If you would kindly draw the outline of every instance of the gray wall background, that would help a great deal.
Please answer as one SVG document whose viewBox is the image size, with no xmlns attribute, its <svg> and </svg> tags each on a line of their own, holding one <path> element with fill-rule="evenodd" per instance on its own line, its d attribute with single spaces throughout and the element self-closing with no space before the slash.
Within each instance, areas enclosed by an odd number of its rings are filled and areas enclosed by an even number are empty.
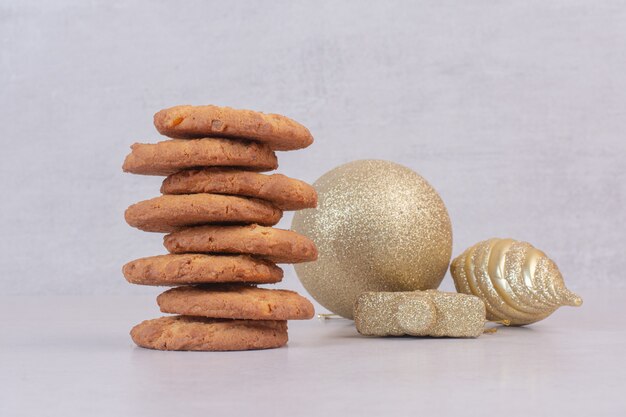
<svg viewBox="0 0 626 417">
<path fill-rule="evenodd" d="M 475 242 L 495 235 L 527 240 L 553 256 L 571 289 L 625 287 L 626 259 L 624 255 L 626 175 L 626 6 L 622 1 L 347 1 L 214 2 L 200 1 L 4 1 L 0 1 L 0 195 L 0 294 L 150 294 L 158 290 L 127 285 L 120 272 L 121 265 L 133 258 L 162 253 L 161 235 L 140 232 L 125 225 L 122 212 L 130 203 L 157 195 L 161 178 L 124 175 L 120 166 L 131 142 L 160 139 L 151 124 L 153 112 L 170 105 L 211 103 L 286 114 L 308 126 L 317 140 L 311 148 L 279 154 L 280 172 L 311 182 L 336 165 L 362 158 L 388 159 L 413 168 L 434 184 L 448 206 L 454 229 L 454 256 Z M 292 268 L 287 266 L 284 287 L 301 289 Z M 281 225 L 290 225 L 290 214 Z M 452 288 L 447 277 L 443 288 Z"/>
</svg>

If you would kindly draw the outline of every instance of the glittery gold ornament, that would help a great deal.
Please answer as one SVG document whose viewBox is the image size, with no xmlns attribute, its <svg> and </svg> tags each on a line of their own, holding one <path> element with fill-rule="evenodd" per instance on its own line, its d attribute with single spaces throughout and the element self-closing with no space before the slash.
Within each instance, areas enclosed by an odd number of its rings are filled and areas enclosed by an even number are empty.
<svg viewBox="0 0 626 417">
<path fill-rule="evenodd" d="M 437 288 L 445 274 L 451 257 L 452 235 L 450 220 L 444 204 L 437 192 L 419 175 L 406 167 L 388 161 L 374 160 L 362 160 L 339 166 L 318 179 L 314 185 L 318 193 L 318 208 L 296 212 L 291 229 L 312 239 L 318 248 L 318 261 L 295 265 L 298 276 L 306 289 L 319 303 L 331 311 L 347 318 L 352 318 L 354 302 L 359 294 L 365 291 L 410 291 Z"/>
<path fill-rule="evenodd" d="M 484 301 L 487 309 L 487 319 L 495 321 L 508 321 L 512 325 L 523 325 L 533 323 L 545 318 L 554 312 L 560 306 L 579 306 L 583 303 L 581 298 L 566 288 L 561 274 L 556 264 L 542 252 L 528 243 L 507 239 L 495 238 L 477 243 L 452 261 L 451 271 L 457 291 L 478 296 Z"/>
<path fill-rule="evenodd" d="M 477 337 L 483 334 L 485 321 L 485 305 L 481 299 L 472 295 L 442 292 L 434 290 L 401 292 L 367 292 L 360 295 L 355 303 L 354 316 L 356 327 L 360 334 L 376 336 L 399 336 L 403 335 L 445 337 Z"/>
</svg>

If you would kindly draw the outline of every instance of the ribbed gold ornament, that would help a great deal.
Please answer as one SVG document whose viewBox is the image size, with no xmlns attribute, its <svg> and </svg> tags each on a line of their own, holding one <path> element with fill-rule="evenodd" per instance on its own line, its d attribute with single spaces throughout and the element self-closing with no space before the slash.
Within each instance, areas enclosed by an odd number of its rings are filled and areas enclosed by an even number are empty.
<svg viewBox="0 0 626 417">
<path fill-rule="evenodd" d="M 454 260 L 451 265 L 451 271 L 457 291 L 478 296 L 485 302 L 488 320 L 497 321 L 508 321 L 512 325 L 525 325 L 544 319 L 561 306 L 579 306 L 583 303 L 581 298 L 566 288 L 561 274 L 555 263 L 542 252 L 528 243 L 509 239 L 494 238 L 475 244 Z"/>
</svg>

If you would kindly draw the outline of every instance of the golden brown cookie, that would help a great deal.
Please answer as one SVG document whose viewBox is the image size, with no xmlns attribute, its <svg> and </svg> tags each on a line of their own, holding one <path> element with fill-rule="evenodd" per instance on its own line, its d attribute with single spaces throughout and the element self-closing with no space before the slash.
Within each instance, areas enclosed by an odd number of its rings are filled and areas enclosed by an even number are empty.
<svg viewBox="0 0 626 417">
<path fill-rule="evenodd" d="M 131 147 L 131 153 L 127 155 L 123 164 L 123 171 L 131 173 L 149 175 L 168 175 L 187 168 L 219 166 L 242 167 L 257 171 L 267 171 L 276 169 L 278 165 L 276 155 L 267 145 L 248 141 L 237 141 L 220 138 L 212 138 L 210 139 L 182 140 L 169 140 L 151 144 L 134 143 Z"/>
<path fill-rule="evenodd" d="M 217 318 L 263 320 L 299 320 L 312 318 L 314 314 L 314 308 L 310 301 L 293 291 L 258 288 L 254 286 L 233 284 L 229 285 L 222 285 L 216 284 L 199 287 L 195 286 L 179 287 L 165 291 L 157 297 L 157 302 L 162 312 L 169 313 Z"/>
<path fill-rule="evenodd" d="M 305 148 L 313 142 L 313 137 L 307 128 L 287 117 L 275 114 L 269 114 L 248 110 L 240 110 L 227 107 L 220 107 L 211 105 L 199 106 L 181 105 L 159 111 L 154 116 L 154 125 L 160 133 L 169 137 L 185 139 L 204 137 L 216 137 L 238 138 L 254 140 L 268 144 L 273 150 L 291 150 Z"/>
<path fill-rule="evenodd" d="M 141 230 L 153 232 L 169 232 L 190 226 L 214 223 L 259 223 L 265 225 L 275 225 L 282 216 L 282 212 L 271 204 L 262 200 L 233 196 L 228 196 L 213 194 L 192 194 L 190 195 L 165 195 L 131 205 L 125 212 L 125 218 L 128 224 Z"/>
<path fill-rule="evenodd" d="M 314 243 L 304 236 L 292 231 L 254 225 L 246 226 L 202 226 L 183 229 L 164 236 L 164 245 L 170 253 L 185 253 L 189 252 L 204 253 L 218 253 L 249 254 L 261 256 L 277 263 L 296 263 L 312 261 L 317 259 L 317 249 Z"/>
<path fill-rule="evenodd" d="M 147 320 L 135 326 L 130 333 L 133 340 L 138 346 L 151 349 L 166 350 L 201 351 L 227 351 L 278 348 L 285 345 L 288 341 L 287 326 L 287 321 L 267 321 L 214 319 L 199 317 L 174 316 Z"/>
<path fill-rule="evenodd" d="M 281 281 L 283 274 L 283 270 L 271 262 L 243 255 L 235 256 L 217 256 L 201 254 L 167 254 L 137 259 L 126 264 L 123 268 L 123 273 L 127 281 L 134 284 L 160 286 L 171 286 L 208 283 L 242 282 L 255 283 L 275 283 Z"/>
<path fill-rule="evenodd" d="M 317 195 L 315 189 L 310 185 L 302 181 L 279 174 L 267 175 L 243 170 L 219 168 L 206 168 L 208 169 L 185 170 L 168 176 L 163 182 L 161 189 L 162 194 L 178 194 L 211 193 L 254 197 L 269 201 L 277 207 L 283 210 L 296 210 L 317 207 Z"/>
</svg>

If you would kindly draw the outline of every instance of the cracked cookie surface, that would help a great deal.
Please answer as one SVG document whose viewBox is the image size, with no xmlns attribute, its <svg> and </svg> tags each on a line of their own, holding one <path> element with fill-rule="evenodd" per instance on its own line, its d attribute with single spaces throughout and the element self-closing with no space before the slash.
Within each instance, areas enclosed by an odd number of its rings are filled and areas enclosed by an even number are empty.
<svg viewBox="0 0 626 417">
<path fill-rule="evenodd" d="M 210 283 L 240 282 L 257 283 L 275 283 L 281 281 L 283 274 L 282 269 L 269 261 L 244 255 L 230 256 L 220 256 L 201 254 L 167 254 L 141 258 L 127 263 L 123 268 L 123 273 L 127 281 L 134 284 L 158 286 L 171 286 Z"/>
<path fill-rule="evenodd" d="M 270 175 L 236 169 L 220 168 L 206 168 L 180 171 L 167 177 L 162 183 L 161 192 L 165 194 L 179 194 L 212 193 L 253 197 L 269 201 L 277 207 L 283 210 L 297 210 L 317 207 L 317 193 L 312 186 L 302 181 L 279 174 Z"/>
<path fill-rule="evenodd" d="M 306 127 L 288 117 L 276 114 L 268 114 L 256 111 L 236 109 L 211 105 L 195 106 L 181 105 L 161 110 L 154 115 L 154 125 L 161 134 L 173 138 L 185 139 L 216 136 L 220 137 L 249 139 L 268 144 L 273 150 L 292 150 L 304 148 L 313 143 L 313 137 Z"/>
<path fill-rule="evenodd" d="M 269 226 L 276 224 L 282 218 L 282 211 L 268 202 L 262 200 L 235 196 L 230 196 L 215 194 L 190 194 L 188 195 L 164 195 L 151 199 L 142 201 L 132 205 L 125 211 L 125 218 L 128 224 L 141 230 L 151 232 L 171 232 L 185 227 L 216 223 L 257 223 Z"/>
<path fill-rule="evenodd" d="M 275 153 L 266 145 L 254 142 L 244 141 L 238 141 L 221 138 L 212 138 L 208 139 L 182 140 L 168 140 L 150 144 L 144 143 L 136 143 L 131 146 L 131 151 L 126 157 L 122 167 L 124 172 L 147 175 L 169 175 L 184 169 L 203 167 L 242 167 L 256 171 L 268 171 L 276 169 L 278 165 Z"/>
<path fill-rule="evenodd" d="M 165 291 L 157 297 L 157 302 L 162 312 L 192 316 L 199 316 L 217 318 L 264 320 L 301 320 L 313 318 L 314 308 L 310 301 L 293 291 L 285 290 L 258 288 L 254 286 L 233 284 L 214 284 L 216 285 L 178 287 Z"/>
<path fill-rule="evenodd" d="M 285 345 L 288 341 L 287 326 L 287 321 L 237 320 L 213 319 L 198 317 L 176 316 L 170 316 L 144 321 L 133 328 L 130 333 L 132 339 L 138 346 L 151 349 L 164 350 L 203 351 L 229 351 L 277 348 Z"/>
<path fill-rule="evenodd" d="M 171 253 L 216 253 L 249 254 L 262 257 L 277 263 L 298 263 L 316 260 L 318 255 L 317 249 L 312 240 L 293 231 L 261 226 L 255 224 L 244 226 L 206 226 L 192 227 L 173 232 L 164 237 L 164 246 Z"/>
</svg>

